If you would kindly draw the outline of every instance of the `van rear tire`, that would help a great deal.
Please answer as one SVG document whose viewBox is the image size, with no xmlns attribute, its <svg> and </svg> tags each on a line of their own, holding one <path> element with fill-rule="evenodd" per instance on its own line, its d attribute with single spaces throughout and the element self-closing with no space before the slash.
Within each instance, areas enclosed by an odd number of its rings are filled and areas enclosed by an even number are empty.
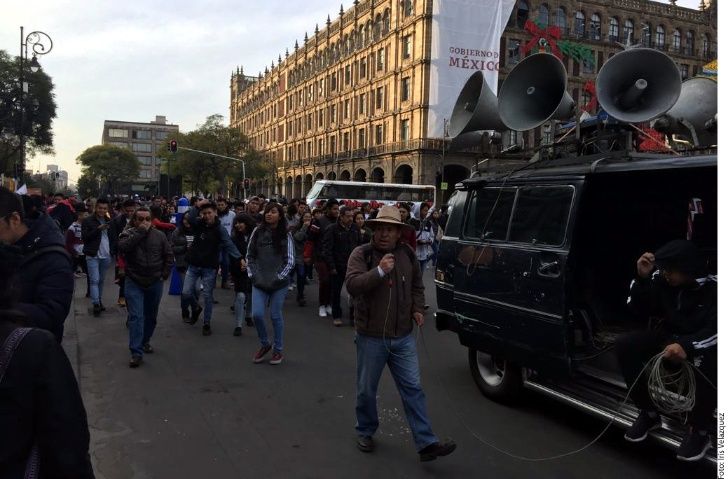
<svg viewBox="0 0 728 479">
<path fill-rule="evenodd" d="M 468 356 L 471 373 L 476 384 L 482 393 L 489 398 L 502 403 L 512 403 L 520 397 L 523 389 L 523 380 L 522 369 L 517 365 L 503 359 L 470 347 Z"/>
</svg>

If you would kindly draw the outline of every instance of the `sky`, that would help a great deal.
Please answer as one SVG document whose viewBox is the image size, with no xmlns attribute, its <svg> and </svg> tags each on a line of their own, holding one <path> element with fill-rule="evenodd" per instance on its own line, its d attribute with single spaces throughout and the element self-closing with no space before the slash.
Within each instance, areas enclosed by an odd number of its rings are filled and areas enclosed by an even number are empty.
<svg viewBox="0 0 728 479">
<path fill-rule="evenodd" d="M 305 32 L 312 33 L 317 22 L 323 28 L 327 15 L 336 18 L 341 1 L 331 0 L 128 0 L 123 2 L 107 0 L 3 0 L 0 22 L 0 48 L 13 55 L 19 55 L 20 25 L 24 26 L 26 34 L 37 29 L 46 33 L 53 39 L 53 50 L 38 59 L 43 68 L 54 80 L 58 115 L 53 124 L 56 156 L 40 155 L 28 159 L 28 168 L 45 172 L 47 164 L 57 164 L 68 172 L 73 183 L 81 174 L 75 158 L 86 148 L 100 143 L 104 120 L 149 122 L 161 114 L 185 132 L 194 129 L 212 114 L 222 114 L 228 120 L 230 74 L 238 66 L 243 66 L 245 74 L 256 75 L 288 49 L 292 52 L 296 39 L 301 45 Z M 696 9 L 700 0 L 679 0 L 678 5 Z M 353 2 L 347 1 L 343 8 L 349 8 Z"/>
</svg>

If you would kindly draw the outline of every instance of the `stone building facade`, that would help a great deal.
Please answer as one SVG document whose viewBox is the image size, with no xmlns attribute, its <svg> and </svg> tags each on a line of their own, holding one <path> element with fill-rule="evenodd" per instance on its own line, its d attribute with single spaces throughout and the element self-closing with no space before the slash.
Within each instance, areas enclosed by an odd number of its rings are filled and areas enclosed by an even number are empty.
<svg viewBox="0 0 728 479">
<path fill-rule="evenodd" d="M 447 140 L 427 137 L 427 112 L 429 92 L 432 26 L 432 0 L 357 0 L 346 12 L 342 8 L 334 21 L 328 19 L 321 30 L 317 25 L 311 37 L 305 36 L 301 46 L 296 42 L 292 52 L 287 51 L 257 76 L 247 76 L 240 67 L 230 79 L 230 122 L 250 138 L 251 146 L 263 153 L 271 168 L 266 178 L 253 179 L 253 191 L 295 197 L 304 196 L 316 179 L 331 179 L 426 184 L 433 184 L 439 171 L 451 186 L 468 175 L 471 167 L 480 159 L 478 153 L 447 153 Z M 592 52 L 593 63 L 565 57 L 570 91 L 580 106 L 590 101 L 582 89 L 625 39 L 662 49 L 672 56 L 687 78 L 696 74 L 702 65 L 716 57 L 716 27 L 710 20 L 714 6 L 701 11 L 646 0 L 540 1 L 517 0 L 506 31 L 501 39 L 500 81 L 525 54 L 521 47 L 533 36 L 524 29 L 527 19 L 541 27 L 557 26 L 561 38 Z M 503 143 L 523 142 L 528 146 L 538 141 L 542 133 L 538 130 L 524 133 L 507 132 Z"/>
</svg>

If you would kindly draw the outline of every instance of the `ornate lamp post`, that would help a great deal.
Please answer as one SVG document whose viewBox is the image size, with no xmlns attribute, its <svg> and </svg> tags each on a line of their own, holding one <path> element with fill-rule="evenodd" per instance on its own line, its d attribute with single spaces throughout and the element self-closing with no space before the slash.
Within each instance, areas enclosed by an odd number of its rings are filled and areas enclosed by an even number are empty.
<svg viewBox="0 0 728 479">
<path fill-rule="evenodd" d="M 25 63 L 28 62 L 29 46 L 31 51 L 32 55 L 29 65 L 31 72 L 36 73 L 40 68 L 40 64 L 38 63 L 37 56 L 47 54 L 52 50 L 53 44 L 51 37 L 42 31 L 33 31 L 24 36 L 24 29 L 21 25 L 20 30 L 20 73 L 19 77 L 20 85 L 20 103 L 21 115 L 19 139 L 20 139 L 20 162 L 15 162 L 15 179 L 20 178 L 25 164 L 25 136 L 24 131 L 26 119 L 26 95 L 28 92 L 28 84 L 25 80 Z"/>
</svg>

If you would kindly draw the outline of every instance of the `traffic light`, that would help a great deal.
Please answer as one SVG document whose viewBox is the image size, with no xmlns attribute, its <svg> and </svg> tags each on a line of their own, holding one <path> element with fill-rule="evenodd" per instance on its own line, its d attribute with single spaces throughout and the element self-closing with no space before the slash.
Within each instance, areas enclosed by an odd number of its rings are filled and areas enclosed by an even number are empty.
<svg viewBox="0 0 728 479">
<path fill-rule="evenodd" d="M 169 143 L 168 150 L 172 152 L 172 153 L 176 153 L 177 151 L 177 141 L 173 139 Z"/>
</svg>

